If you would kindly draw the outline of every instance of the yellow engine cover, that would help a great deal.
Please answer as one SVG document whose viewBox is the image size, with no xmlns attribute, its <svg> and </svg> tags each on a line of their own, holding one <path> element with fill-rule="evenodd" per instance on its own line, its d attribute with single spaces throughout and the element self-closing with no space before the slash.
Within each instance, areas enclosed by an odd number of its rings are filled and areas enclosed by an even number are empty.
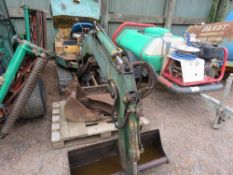
<svg viewBox="0 0 233 175">
<path fill-rule="evenodd" d="M 80 52 L 80 46 L 78 45 L 64 45 L 64 51 L 66 54 L 75 53 L 76 54 Z"/>
</svg>

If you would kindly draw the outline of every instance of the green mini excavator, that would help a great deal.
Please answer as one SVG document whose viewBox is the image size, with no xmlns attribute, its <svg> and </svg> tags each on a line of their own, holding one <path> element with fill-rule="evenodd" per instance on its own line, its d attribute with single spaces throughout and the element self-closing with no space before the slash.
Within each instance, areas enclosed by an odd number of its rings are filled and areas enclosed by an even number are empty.
<svg viewBox="0 0 233 175">
<path fill-rule="evenodd" d="M 118 155 L 120 158 L 121 169 L 117 172 L 109 172 L 106 174 L 117 173 L 131 175 L 137 175 L 140 171 L 169 162 L 162 148 L 158 129 L 149 132 L 150 137 L 145 138 L 140 129 L 141 101 L 145 97 L 151 93 L 154 86 L 155 79 L 153 70 L 147 63 L 139 61 L 131 62 L 130 55 L 114 45 L 109 37 L 98 23 L 100 17 L 99 8 L 99 4 L 94 0 L 75 2 L 72 0 L 52 0 L 51 5 L 52 13 L 55 27 L 59 29 L 55 41 L 55 54 L 58 71 L 58 75 L 62 91 L 68 96 L 63 110 L 66 118 L 74 122 L 87 122 L 100 120 L 96 111 L 107 113 L 118 130 L 119 135 L 119 139 L 83 148 L 77 151 L 81 154 L 77 156 L 79 160 L 72 163 L 73 167 L 78 167 L 98 161 L 112 155 Z M 158 146 L 158 157 L 155 157 L 148 162 L 140 162 L 140 155 L 147 151 L 145 145 L 149 143 Z M 144 70 L 148 73 L 148 79 L 140 85 L 136 82 L 134 68 L 140 68 Z M 108 99 L 104 93 L 95 98 L 88 93 L 87 89 L 94 91 L 98 93 L 100 88 L 105 86 L 113 101 L 107 103 Z M 103 167 L 99 167 L 99 171 L 104 175 Z M 91 114 L 91 109 L 95 111 Z"/>
</svg>

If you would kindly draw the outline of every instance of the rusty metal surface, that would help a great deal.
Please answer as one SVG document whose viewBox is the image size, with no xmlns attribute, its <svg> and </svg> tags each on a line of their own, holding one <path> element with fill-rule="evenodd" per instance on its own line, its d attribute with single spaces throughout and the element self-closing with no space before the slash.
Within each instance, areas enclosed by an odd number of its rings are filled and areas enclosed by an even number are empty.
<svg viewBox="0 0 233 175">
<path fill-rule="evenodd" d="M 219 44 L 223 42 L 224 41 L 229 41 L 227 42 L 233 41 L 233 22 L 221 22 L 217 23 L 214 23 L 210 24 L 200 25 L 190 26 L 187 30 L 187 32 L 191 33 L 196 34 L 197 38 L 203 42 L 206 42 L 212 44 Z"/>
<path fill-rule="evenodd" d="M 107 85 L 106 84 L 102 84 L 104 85 L 92 86 L 82 87 L 83 91 L 84 90 L 89 94 L 104 93 L 105 93 L 109 90 L 107 90 Z"/>
<path fill-rule="evenodd" d="M 91 122 L 101 120 L 101 117 L 99 113 L 91 111 L 83 105 L 80 101 L 73 97 L 70 97 L 66 102 L 64 108 L 64 116 L 69 120 L 73 122 Z"/>
<path fill-rule="evenodd" d="M 75 54 L 72 54 L 68 53 L 70 54 L 63 53 L 58 56 L 62 57 L 64 60 L 71 61 L 76 61 L 77 57 Z"/>
<path fill-rule="evenodd" d="M 111 115 L 113 107 L 113 100 L 109 94 L 110 93 L 100 93 L 102 94 L 97 94 L 87 95 L 85 99 L 80 99 L 81 102 L 87 107 L 91 109 L 97 110 L 103 113 L 103 112 L 109 114 L 107 115 Z"/>
<path fill-rule="evenodd" d="M 99 93 L 101 94 L 97 94 L 87 95 L 87 99 L 88 98 L 91 100 L 97 101 L 104 102 L 110 105 L 113 105 L 113 100 L 109 93 Z"/>
<path fill-rule="evenodd" d="M 108 174 L 117 175 L 126 174 L 121 171 L 120 163 L 121 162 L 117 161 L 118 156 L 118 139 L 115 138 L 108 141 L 91 145 L 81 148 L 69 151 L 68 155 L 70 166 L 71 173 L 75 175 L 90 174 L 103 175 Z M 153 130 L 142 133 L 141 138 L 145 149 L 142 155 L 142 159 L 138 164 L 139 171 L 143 171 L 138 174 L 149 174 L 144 172 L 149 169 L 156 167 L 169 162 L 169 161 L 163 149 L 161 140 L 159 130 Z M 103 166 L 108 167 L 103 170 Z"/>
<path fill-rule="evenodd" d="M 82 101 L 83 104 L 88 108 L 99 111 L 103 113 L 106 113 L 110 118 L 110 116 L 112 113 L 112 111 L 113 105 L 111 105 L 107 103 L 99 101 L 92 100 L 90 99 L 86 99 L 88 100 L 84 102 Z"/>
<path fill-rule="evenodd" d="M 67 87 L 65 93 L 67 95 L 68 99 L 66 102 L 64 109 L 64 114 L 68 120 L 75 122 L 90 122 L 97 121 L 103 119 L 103 118 L 101 114 L 106 114 L 111 115 L 113 106 L 113 101 L 109 93 L 98 93 L 98 91 L 94 94 L 86 92 L 79 84 L 80 83 L 76 80 Z M 91 87 L 94 89 L 98 89 L 98 86 L 94 86 L 96 87 Z"/>
</svg>

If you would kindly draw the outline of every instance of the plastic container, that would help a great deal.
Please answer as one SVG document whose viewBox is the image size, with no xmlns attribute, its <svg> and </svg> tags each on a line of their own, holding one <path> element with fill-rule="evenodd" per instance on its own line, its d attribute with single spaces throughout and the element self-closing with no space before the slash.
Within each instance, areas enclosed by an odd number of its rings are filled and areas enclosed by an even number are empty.
<svg viewBox="0 0 233 175">
<path fill-rule="evenodd" d="M 162 67 L 164 54 L 166 53 L 167 42 L 168 38 L 168 34 L 170 34 L 169 37 L 169 47 L 174 47 L 178 43 L 183 43 L 183 38 L 172 35 L 168 29 L 159 27 L 147 27 L 142 31 L 138 31 L 134 29 L 125 29 L 116 39 L 117 45 L 121 47 L 122 49 L 131 51 L 136 56 L 138 60 L 142 60 L 145 61 L 150 64 L 155 71 L 160 72 Z"/>
</svg>

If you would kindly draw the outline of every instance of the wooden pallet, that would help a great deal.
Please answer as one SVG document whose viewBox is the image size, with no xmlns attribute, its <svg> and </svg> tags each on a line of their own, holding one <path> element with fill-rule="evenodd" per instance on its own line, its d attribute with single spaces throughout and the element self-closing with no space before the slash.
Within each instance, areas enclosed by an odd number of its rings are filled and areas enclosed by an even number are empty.
<svg viewBox="0 0 233 175">
<path fill-rule="evenodd" d="M 51 138 L 51 141 L 54 148 L 61 148 L 74 145 L 79 145 L 90 144 L 101 141 L 104 141 L 117 136 L 117 130 L 112 122 L 108 120 L 90 123 L 80 122 L 71 122 L 67 120 L 64 116 L 63 111 L 65 101 L 59 101 L 61 102 L 53 103 L 52 116 Z M 149 125 L 149 121 L 145 118 L 141 117 L 140 123 L 143 128 Z"/>
</svg>

